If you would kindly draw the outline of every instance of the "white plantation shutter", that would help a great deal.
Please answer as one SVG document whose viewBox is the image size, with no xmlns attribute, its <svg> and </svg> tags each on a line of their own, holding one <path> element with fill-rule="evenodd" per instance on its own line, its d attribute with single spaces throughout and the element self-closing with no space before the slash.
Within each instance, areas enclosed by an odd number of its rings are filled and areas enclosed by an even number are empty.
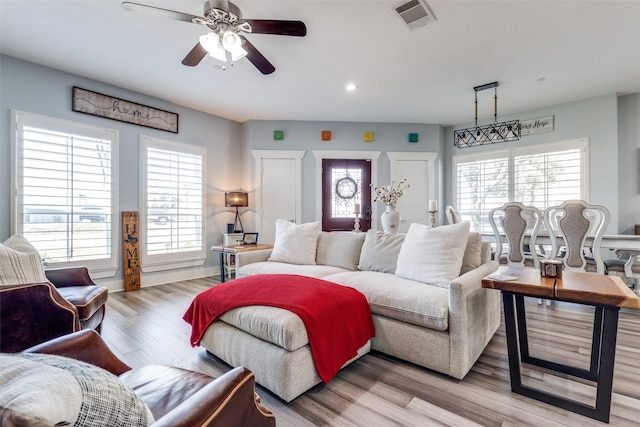
<svg viewBox="0 0 640 427">
<path fill-rule="evenodd" d="M 580 149 L 514 156 L 514 191 L 515 201 L 519 201 L 526 205 L 534 205 L 542 211 L 550 206 L 558 205 L 566 200 L 577 199 L 582 199 L 582 154 Z"/>
<path fill-rule="evenodd" d="M 463 220 L 470 221 L 472 228 L 480 232 L 492 232 L 487 216 L 490 210 L 510 201 L 519 201 L 526 205 L 533 205 L 543 211 L 548 207 L 560 204 L 565 200 L 576 199 L 587 200 L 588 176 L 588 142 L 585 138 L 563 142 L 525 147 L 479 154 L 454 156 L 455 180 L 455 193 L 456 207 Z"/>
<path fill-rule="evenodd" d="M 116 261 L 113 255 L 116 249 L 115 229 L 113 225 L 116 204 L 114 176 L 116 165 L 114 160 L 118 137 L 117 131 L 26 113 L 14 111 L 16 151 L 15 180 L 15 231 L 24 235 L 38 250 L 45 262 L 52 265 L 68 265 L 83 264 L 93 271 L 115 271 Z"/>
<path fill-rule="evenodd" d="M 204 174 L 205 148 L 159 140 L 148 137 L 141 137 L 142 156 L 143 210 L 142 214 L 143 246 L 142 266 L 144 271 L 152 271 L 183 266 L 202 264 L 206 255 L 203 241 L 204 231 Z"/>
<path fill-rule="evenodd" d="M 491 230 L 490 225 L 486 219 L 490 210 L 494 207 L 501 205 L 508 200 L 508 188 L 509 166 L 508 157 L 496 157 L 498 158 L 460 163 L 456 167 L 457 209 L 463 221 L 469 221 L 473 229 L 479 232 L 486 232 Z"/>
</svg>

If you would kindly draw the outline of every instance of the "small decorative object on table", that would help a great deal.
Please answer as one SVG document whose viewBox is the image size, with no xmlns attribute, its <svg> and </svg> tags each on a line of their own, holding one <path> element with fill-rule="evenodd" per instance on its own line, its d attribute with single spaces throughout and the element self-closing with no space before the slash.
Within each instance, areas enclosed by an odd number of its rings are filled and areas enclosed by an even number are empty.
<svg viewBox="0 0 640 427">
<path fill-rule="evenodd" d="M 557 278 L 559 279 L 562 278 L 562 265 L 563 267 L 562 261 L 556 260 L 552 260 L 540 260 L 540 273 L 542 277 Z"/>
<path fill-rule="evenodd" d="M 438 200 L 429 200 L 429 210 L 431 223 L 431 227 L 436 227 L 436 213 L 438 212 L 437 201 Z"/>
<path fill-rule="evenodd" d="M 249 233 L 245 232 L 244 234 L 243 232 L 243 245 L 254 245 L 258 243 L 258 233 Z"/>
<path fill-rule="evenodd" d="M 396 210 L 396 204 L 406 189 L 410 188 L 410 184 L 407 183 L 407 178 L 404 178 L 397 182 L 393 179 L 390 185 L 379 187 L 372 187 L 376 194 L 374 202 L 380 200 L 386 205 L 386 209 L 381 218 L 384 233 L 396 233 L 398 230 L 400 222 L 400 215 Z"/>
<path fill-rule="evenodd" d="M 359 216 L 361 212 L 361 206 L 359 203 L 355 203 L 354 208 L 354 213 L 355 217 L 354 224 L 354 232 L 361 232 L 360 227 L 360 223 Z"/>
</svg>

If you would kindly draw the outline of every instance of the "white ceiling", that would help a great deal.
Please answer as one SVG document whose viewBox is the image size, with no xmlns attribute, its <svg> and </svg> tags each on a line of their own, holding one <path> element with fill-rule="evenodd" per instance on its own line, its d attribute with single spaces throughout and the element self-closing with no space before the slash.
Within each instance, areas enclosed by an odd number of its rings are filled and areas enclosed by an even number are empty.
<svg viewBox="0 0 640 427">
<path fill-rule="evenodd" d="M 1 53 L 143 93 L 239 122 L 254 119 L 459 124 L 473 121 L 474 86 L 498 80 L 498 120 L 500 116 L 612 93 L 640 93 L 640 1 L 427 1 L 437 21 L 410 32 L 391 10 L 402 1 L 364 1 L 300 0 L 294 1 L 236 0 L 245 18 L 302 20 L 307 26 L 306 38 L 253 34 L 246 36 L 277 69 L 273 74 L 264 76 L 245 58 L 223 72 L 215 59 L 207 57 L 196 67 L 185 67 L 180 62 L 207 29 L 202 26 L 124 10 L 117 0 L 62 1 L 58 0 L 0 0 Z M 188 1 L 136 0 L 136 2 L 202 16 L 204 0 Z M 493 119 L 493 91 L 479 92 L 479 120 Z M 347 82 L 355 82 L 360 88 L 353 93 L 343 90 Z"/>
</svg>

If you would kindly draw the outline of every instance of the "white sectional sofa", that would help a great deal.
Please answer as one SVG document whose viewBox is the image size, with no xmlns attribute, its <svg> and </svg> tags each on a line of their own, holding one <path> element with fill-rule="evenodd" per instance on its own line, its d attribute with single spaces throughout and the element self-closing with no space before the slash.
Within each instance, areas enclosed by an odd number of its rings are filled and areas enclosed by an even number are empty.
<svg viewBox="0 0 640 427">
<path fill-rule="evenodd" d="M 289 230 L 295 241 L 289 239 L 289 247 L 276 235 L 275 249 L 241 253 L 236 256 L 237 278 L 260 274 L 294 274 L 315 277 L 357 289 L 365 295 L 370 304 L 376 329 L 376 336 L 371 341 L 371 348 L 462 380 L 472 367 L 497 329 L 500 321 L 500 307 L 499 292 L 481 287 L 481 279 L 497 269 L 498 264 L 491 260 L 490 245 L 476 233 L 469 233 L 468 225 L 454 225 L 432 228 L 413 223 L 407 234 L 386 234 L 374 230 L 364 233 L 320 232 L 315 237 L 306 230 Z M 311 242 L 315 242 L 315 251 L 302 251 L 303 247 Z M 454 275 L 450 273 L 458 265 Z"/>
</svg>

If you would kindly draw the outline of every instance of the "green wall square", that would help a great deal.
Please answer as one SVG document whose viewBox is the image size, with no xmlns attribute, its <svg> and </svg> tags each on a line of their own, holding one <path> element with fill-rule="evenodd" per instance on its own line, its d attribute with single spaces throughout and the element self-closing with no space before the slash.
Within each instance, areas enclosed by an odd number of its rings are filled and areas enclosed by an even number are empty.
<svg viewBox="0 0 640 427">
<path fill-rule="evenodd" d="M 409 133 L 408 136 L 408 142 L 413 143 L 417 143 L 418 141 L 418 133 Z"/>
<path fill-rule="evenodd" d="M 284 134 L 283 130 L 275 130 L 274 133 L 274 140 L 283 140 L 284 138 Z"/>
</svg>

